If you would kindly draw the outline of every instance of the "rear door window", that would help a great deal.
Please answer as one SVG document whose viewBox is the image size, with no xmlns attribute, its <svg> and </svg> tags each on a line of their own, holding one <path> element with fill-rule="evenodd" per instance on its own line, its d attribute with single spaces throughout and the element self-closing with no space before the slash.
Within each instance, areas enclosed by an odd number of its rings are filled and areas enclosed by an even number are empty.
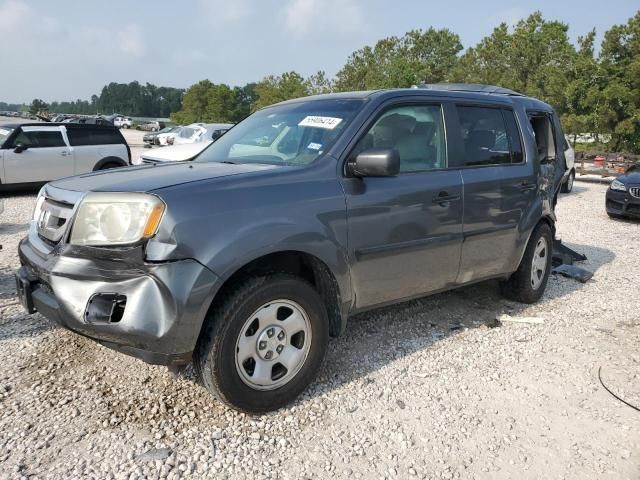
<svg viewBox="0 0 640 480">
<path fill-rule="evenodd" d="M 493 108 L 457 105 L 457 111 L 463 144 L 464 158 L 464 166 L 502 165 L 512 163 L 512 154 L 510 144 L 510 138 L 502 111 L 497 108 Z M 520 144 L 520 158 L 522 148 Z"/>
</svg>

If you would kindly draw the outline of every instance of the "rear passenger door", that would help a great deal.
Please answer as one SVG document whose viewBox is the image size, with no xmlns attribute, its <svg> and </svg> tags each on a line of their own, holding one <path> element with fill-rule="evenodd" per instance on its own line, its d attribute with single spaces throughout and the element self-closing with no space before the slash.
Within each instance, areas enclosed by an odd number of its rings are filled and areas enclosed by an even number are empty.
<svg viewBox="0 0 640 480">
<path fill-rule="evenodd" d="M 485 105 L 458 103 L 452 106 L 452 115 L 457 125 L 450 134 L 456 139 L 456 161 L 461 168 L 464 193 L 464 216 L 463 229 L 464 237 L 458 283 L 468 283 L 513 271 L 519 255 L 518 245 L 522 245 L 522 226 L 535 201 L 538 179 L 534 176 L 532 163 L 525 160 L 520 124 L 513 110 L 506 106 Z"/>
<path fill-rule="evenodd" d="M 72 175 L 74 171 L 74 159 L 73 152 L 66 143 L 61 128 L 57 126 L 23 126 L 5 153 L 5 175 L 7 183 L 21 183 L 44 182 Z M 16 152 L 15 147 L 21 144 L 24 150 Z"/>
<path fill-rule="evenodd" d="M 421 295 L 438 290 L 454 284 L 457 276 L 462 238 L 462 187 L 459 169 L 449 169 L 447 163 L 447 146 L 442 104 L 417 100 L 408 104 L 392 105 L 382 109 L 367 127 L 348 157 L 351 162 L 358 153 L 372 148 L 396 149 L 400 157 L 400 175 L 392 177 L 343 178 L 343 183 L 347 204 L 349 250 L 352 282 L 356 296 L 356 305 L 359 309 Z"/>
<path fill-rule="evenodd" d="M 67 130 L 69 141 L 74 150 L 75 157 L 74 174 L 80 174 L 90 172 L 96 169 L 103 162 L 107 159 L 119 158 L 126 163 L 127 157 L 126 148 L 118 130 L 109 127 L 84 125 L 80 127 L 69 127 Z"/>
</svg>

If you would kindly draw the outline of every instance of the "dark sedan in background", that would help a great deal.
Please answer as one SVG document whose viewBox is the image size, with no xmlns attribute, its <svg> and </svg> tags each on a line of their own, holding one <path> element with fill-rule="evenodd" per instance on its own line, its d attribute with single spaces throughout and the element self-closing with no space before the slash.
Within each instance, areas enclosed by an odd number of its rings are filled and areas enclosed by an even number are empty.
<svg viewBox="0 0 640 480">
<path fill-rule="evenodd" d="M 606 208 L 607 214 L 611 217 L 631 217 L 640 218 L 640 161 L 627 170 L 625 174 L 612 181 L 611 185 L 606 194 Z"/>
</svg>

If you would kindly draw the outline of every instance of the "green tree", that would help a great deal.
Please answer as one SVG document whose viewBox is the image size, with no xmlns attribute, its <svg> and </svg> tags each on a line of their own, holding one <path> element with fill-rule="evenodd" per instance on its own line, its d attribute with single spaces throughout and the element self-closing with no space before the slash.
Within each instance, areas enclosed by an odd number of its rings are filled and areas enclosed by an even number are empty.
<svg viewBox="0 0 640 480">
<path fill-rule="evenodd" d="M 598 133 L 601 129 L 599 119 L 602 107 L 602 97 L 601 93 L 604 77 L 602 70 L 594 55 L 594 45 L 596 34 L 594 29 L 586 35 L 578 38 L 578 49 L 567 69 L 567 85 L 565 91 L 565 112 L 562 118 L 562 123 L 565 131 L 570 137 L 575 147 L 576 136 L 581 133 Z"/>
<path fill-rule="evenodd" d="M 340 91 L 409 87 L 416 84 L 441 82 L 449 80 L 458 61 L 458 54 L 463 49 L 458 35 L 447 29 L 436 30 L 432 27 L 426 30 L 411 30 L 401 37 L 389 37 L 379 40 L 373 47 L 367 46 L 353 53 L 348 59 L 346 64 L 337 74 L 336 89 Z"/>
<path fill-rule="evenodd" d="M 296 72 L 292 71 L 278 76 L 268 76 L 256 84 L 255 91 L 257 98 L 254 107 L 254 111 L 263 107 L 286 100 L 301 97 L 308 95 L 308 93 L 304 78 Z"/>
<path fill-rule="evenodd" d="M 568 25 L 557 21 L 548 21 L 543 18 L 541 12 L 535 12 L 527 18 L 518 22 L 511 32 L 505 22 L 496 27 L 491 35 L 482 39 L 477 46 L 467 50 L 461 59 L 454 76 L 456 81 L 497 85 L 508 88 L 542 99 L 553 105 L 560 114 L 565 110 L 565 94 L 567 87 L 567 67 L 571 64 L 576 52 L 568 37 Z"/>
<path fill-rule="evenodd" d="M 631 151 L 636 153 L 640 152 L 640 10 L 634 17 L 630 18 L 627 24 L 614 26 L 605 33 L 601 48 L 599 59 L 603 76 L 602 89 L 600 93 L 600 100 L 602 104 L 598 111 L 598 121 L 603 131 L 612 135 L 610 146 L 614 151 L 625 150 Z"/>
<path fill-rule="evenodd" d="M 49 106 L 47 103 L 40 99 L 34 99 L 31 103 L 29 107 L 29 113 L 34 114 L 40 113 L 42 112 L 46 112 L 49 110 Z"/>
<path fill-rule="evenodd" d="M 182 124 L 187 124 L 203 120 L 206 116 L 209 102 L 209 97 L 213 84 L 208 80 L 203 80 L 188 88 L 184 96 L 181 110 L 171 115 L 172 120 Z"/>
<path fill-rule="evenodd" d="M 321 70 L 316 73 L 312 75 L 305 80 L 305 88 L 309 95 L 314 95 L 325 94 L 330 93 L 334 91 L 334 84 L 333 80 L 327 77 L 325 71 Z"/>
</svg>

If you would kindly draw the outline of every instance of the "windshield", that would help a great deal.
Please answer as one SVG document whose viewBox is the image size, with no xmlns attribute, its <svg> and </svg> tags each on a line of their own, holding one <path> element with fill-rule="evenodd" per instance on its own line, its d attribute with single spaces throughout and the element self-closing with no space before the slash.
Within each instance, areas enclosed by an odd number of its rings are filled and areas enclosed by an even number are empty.
<svg viewBox="0 0 640 480">
<path fill-rule="evenodd" d="M 14 129 L 10 127 L 0 127 L 0 145 L 1 147 Z"/>
<path fill-rule="evenodd" d="M 262 163 L 280 165 L 306 165 L 322 155 L 338 137 L 363 104 L 364 100 L 348 100 L 334 99 L 303 102 L 267 108 L 252 115 L 230 130 L 198 156 L 194 161 L 204 162 Z"/>
</svg>

